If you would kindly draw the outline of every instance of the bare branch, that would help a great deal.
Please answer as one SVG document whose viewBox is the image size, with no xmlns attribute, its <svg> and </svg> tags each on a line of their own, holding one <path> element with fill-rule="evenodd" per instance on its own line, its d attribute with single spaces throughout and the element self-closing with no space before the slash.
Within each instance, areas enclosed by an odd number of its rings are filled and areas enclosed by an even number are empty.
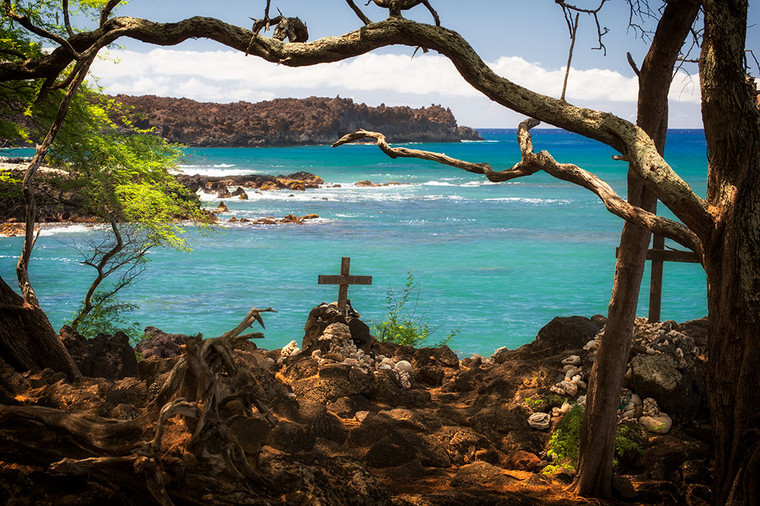
<svg viewBox="0 0 760 506">
<path fill-rule="evenodd" d="M 254 322 L 258 322 L 264 328 L 263 320 L 260 313 L 265 312 L 278 312 L 271 308 L 259 309 L 253 307 L 238 326 L 222 335 L 220 339 L 231 339 L 237 337 L 245 330 L 251 326 Z"/>
<path fill-rule="evenodd" d="M 102 7 L 100 14 L 99 26 L 102 27 L 109 18 L 110 14 L 113 10 L 122 0 L 110 0 Z"/>
<path fill-rule="evenodd" d="M 73 30 L 70 23 L 70 19 L 68 5 L 68 0 L 62 0 L 62 7 L 65 27 L 69 36 L 73 36 L 74 34 Z"/>
<path fill-rule="evenodd" d="M 641 72 L 633 58 L 630 52 L 627 52 L 627 60 L 637 77 L 640 77 L 641 73 Z"/>
<path fill-rule="evenodd" d="M 527 119 L 520 124 L 518 130 L 518 141 L 522 156 L 521 161 L 509 169 L 495 173 L 488 163 L 473 163 L 455 159 L 439 153 L 403 148 L 394 148 L 388 145 L 383 134 L 362 130 L 346 135 L 331 146 L 334 147 L 363 138 L 374 138 L 382 151 L 392 158 L 405 157 L 425 159 L 459 168 L 471 172 L 485 175 L 490 181 L 499 182 L 530 175 L 542 170 L 556 178 L 564 180 L 588 189 L 599 197 L 611 213 L 673 240 L 697 252 L 701 252 L 701 243 L 695 234 L 682 224 L 659 216 L 632 205 L 618 195 L 606 182 L 589 172 L 575 165 L 558 163 L 548 152 L 542 151 L 535 155 L 529 130 L 540 123 L 534 119 Z"/>
<path fill-rule="evenodd" d="M 598 47 L 592 48 L 598 50 L 603 50 L 606 57 L 606 47 L 603 43 L 602 39 L 609 31 L 607 27 L 602 28 L 599 19 L 598 14 L 608 0 L 601 0 L 596 8 L 591 9 L 578 7 L 563 0 L 554 0 L 562 8 L 571 38 L 574 44 L 575 38 L 575 32 L 577 29 L 579 13 L 583 13 L 592 16 L 596 26 L 597 31 Z M 572 14 L 575 14 L 574 19 Z"/>
<path fill-rule="evenodd" d="M 423 2 L 422 2 L 428 9 L 431 13 L 434 19 L 436 26 L 440 26 L 441 24 L 439 16 L 428 0 L 423 0 Z"/>
<path fill-rule="evenodd" d="M 563 101 L 542 95 L 518 85 L 494 72 L 459 34 L 451 30 L 395 17 L 366 26 L 342 36 L 322 38 L 313 42 L 290 44 L 264 37 L 255 37 L 251 45 L 253 32 L 212 18 L 197 17 L 174 23 L 156 23 L 137 18 L 117 17 L 108 21 L 103 28 L 90 33 L 77 35 L 77 45 L 91 48 L 112 42 L 121 36 L 128 36 L 141 41 L 161 45 L 174 45 L 193 37 L 202 37 L 214 40 L 243 52 L 250 46 L 250 53 L 271 62 L 296 67 L 338 61 L 394 44 L 427 48 L 437 51 L 450 59 L 464 79 L 477 90 L 495 102 L 512 110 L 609 145 L 634 162 L 637 173 L 677 217 L 701 237 L 705 237 L 714 225 L 714 219 L 707 209 L 707 205 L 667 164 L 645 132 L 628 121 L 608 113 L 572 106 Z M 69 55 L 57 50 L 35 62 L 0 62 L 0 80 L 43 77 L 62 70 L 71 59 Z"/>
<path fill-rule="evenodd" d="M 345 0 L 349 6 L 364 24 L 367 25 L 371 24 L 372 22 L 354 2 L 353 0 Z"/>
<path fill-rule="evenodd" d="M 576 14 L 570 32 L 571 42 L 569 50 L 568 59 L 565 72 L 562 90 L 560 100 L 565 101 L 567 85 L 571 66 L 574 48 L 576 39 L 578 25 L 579 15 L 580 14 Z"/>
</svg>

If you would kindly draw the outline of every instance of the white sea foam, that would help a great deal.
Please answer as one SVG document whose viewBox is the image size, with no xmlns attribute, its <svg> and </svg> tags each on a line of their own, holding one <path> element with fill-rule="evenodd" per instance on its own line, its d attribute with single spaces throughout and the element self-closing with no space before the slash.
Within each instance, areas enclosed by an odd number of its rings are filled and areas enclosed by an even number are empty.
<svg viewBox="0 0 760 506">
<path fill-rule="evenodd" d="M 253 174 L 255 171 L 251 169 L 241 168 L 234 169 L 228 168 L 223 168 L 220 166 L 214 166 L 195 165 L 191 166 L 180 166 L 180 173 L 186 175 L 220 176 L 225 176 L 246 175 Z M 227 167 L 235 167 L 234 165 L 224 166 Z"/>
<path fill-rule="evenodd" d="M 535 198 L 513 197 L 503 197 L 501 198 L 492 198 L 482 199 L 485 201 L 496 201 L 511 202 L 528 204 L 537 205 L 549 204 L 558 205 L 565 205 L 570 204 L 574 201 L 567 199 L 549 199 Z"/>
<path fill-rule="evenodd" d="M 501 184 L 501 183 L 489 181 L 484 179 L 485 180 L 475 181 L 470 181 L 461 185 L 463 187 L 476 187 L 483 186 L 496 185 Z"/>
<path fill-rule="evenodd" d="M 67 224 L 69 223 L 55 224 L 45 224 L 41 225 L 40 236 L 52 236 L 64 234 L 81 233 L 103 230 L 109 228 L 103 224 Z"/>
<path fill-rule="evenodd" d="M 458 186 L 460 185 L 458 185 L 443 181 L 429 181 L 421 184 L 424 186 L 450 186 L 448 187 Z"/>
</svg>

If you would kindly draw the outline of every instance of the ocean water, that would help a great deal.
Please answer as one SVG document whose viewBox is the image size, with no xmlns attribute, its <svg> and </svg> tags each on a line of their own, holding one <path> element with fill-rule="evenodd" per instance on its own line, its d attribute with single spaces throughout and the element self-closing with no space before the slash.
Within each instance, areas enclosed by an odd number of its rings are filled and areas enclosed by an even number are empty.
<svg viewBox="0 0 760 506">
<path fill-rule="evenodd" d="M 151 251 L 149 265 L 137 284 L 124 290 L 121 299 L 139 305 L 131 319 L 174 333 L 198 333 L 212 338 L 236 326 L 251 306 L 275 308 L 278 312 L 265 315 L 266 339 L 257 343 L 271 349 L 302 338 L 307 315 L 316 304 L 337 300 L 337 286 L 317 285 L 318 274 L 339 274 L 341 256 L 351 256 L 351 274 L 374 276 L 372 286 L 350 286 L 349 298 L 367 323 L 381 320 L 387 312 L 385 300 L 387 288 L 402 289 L 409 270 L 420 283 L 420 290 L 409 305 L 416 317 L 439 329 L 431 338 L 433 344 L 455 329 L 460 330 L 449 345 L 462 355 L 489 354 L 501 346 L 515 348 L 534 339 L 538 330 L 555 316 L 606 314 L 612 284 L 614 255 L 623 221 L 609 214 L 597 197 L 585 190 L 543 174 L 495 185 L 478 175 L 424 161 L 386 158 L 374 145 L 271 148 L 190 148 L 183 172 L 214 175 L 255 173 L 276 175 L 305 170 L 323 177 L 327 187 L 302 191 L 249 192 L 250 200 L 225 199 L 229 210 L 221 219 L 316 214 L 321 218 L 303 225 L 269 225 L 224 224 L 208 237 L 187 229 L 191 253 L 163 250 Z M 29 273 L 42 305 L 57 329 L 74 313 L 95 273 L 81 264 L 76 248 L 102 233 L 96 227 L 58 226 L 44 230 L 33 255 Z M 612 160 L 613 149 L 562 130 L 534 130 L 535 150 L 548 149 L 558 161 L 575 163 L 605 179 L 624 196 L 627 165 Z M 669 263 L 665 266 L 662 318 L 684 321 L 706 315 L 706 280 L 700 265 Z M 508 168 L 520 158 L 514 130 L 481 130 L 484 142 L 409 145 L 476 162 L 487 161 L 496 169 Z M 670 131 L 665 157 L 701 196 L 705 194 L 706 148 L 702 131 Z M 22 244 L 21 238 L 1 238 L 0 243 L 0 275 L 11 284 L 15 281 L 15 263 Z M 356 187 L 355 182 L 368 179 L 377 183 L 397 182 L 403 184 L 378 187 Z M 648 284 L 644 282 L 638 314 L 646 316 Z M 216 208 L 218 201 L 211 195 L 202 196 L 207 206 Z"/>
</svg>

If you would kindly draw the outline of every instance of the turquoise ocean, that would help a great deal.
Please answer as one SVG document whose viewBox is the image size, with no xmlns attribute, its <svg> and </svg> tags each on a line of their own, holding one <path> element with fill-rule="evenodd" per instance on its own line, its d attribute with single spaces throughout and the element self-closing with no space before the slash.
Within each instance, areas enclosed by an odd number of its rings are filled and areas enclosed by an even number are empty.
<svg viewBox="0 0 760 506">
<path fill-rule="evenodd" d="M 374 276 L 372 286 L 351 286 L 348 297 L 367 323 L 381 320 L 387 312 L 385 300 L 389 285 L 399 292 L 411 270 L 421 289 L 410 305 L 416 307 L 416 316 L 439 329 L 431 338 L 434 343 L 459 328 L 450 346 L 461 355 L 489 354 L 502 345 L 513 349 L 534 339 L 538 330 L 555 316 L 606 314 L 612 284 L 615 252 L 623 221 L 609 214 L 596 196 L 585 190 L 543 174 L 495 185 L 481 176 L 420 160 L 389 159 L 373 145 L 349 145 L 338 148 L 319 146 L 275 148 L 192 148 L 182 172 L 214 175 L 259 173 L 277 175 L 307 170 L 325 179 L 325 187 L 300 192 L 282 191 L 250 193 L 250 200 L 225 199 L 229 211 L 221 219 L 316 214 L 321 218 L 303 225 L 223 224 L 208 237 L 187 229 L 191 253 L 156 249 L 139 282 L 123 291 L 122 300 L 139 306 L 130 319 L 173 333 L 199 333 L 212 338 L 235 326 L 251 307 L 272 307 L 279 312 L 265 315 L 266 339 L 257 344 L 272 349 L 301 338 L 308 313 L 316 304 L 337 300 L 337 286 L 317 285 L 318 274 L 339 274 L 341 256 L 351 256 L 351 274 Z M 75 248 L 103 232 L 96 228 L 71 225 L 45 228 L 34 251 L 29 272 L 42 306 L 57 329 L 72 316 L 94 276 L 94 270 L 79 264 L 80 256 Z M 535 150 L 548 149 L 558 161 L 575 163 L 607 180 L 624 197 L 627 165 L 611 158 L 616 153 L 604 145 L 560 130 L 536 129 L 533 136 Z M 665 265 L 662 317 L 681 321 L 706 315 L 706 280 L 700 265 L 669 263 Z M 407 145 L 475 162 L 487 162 L 500 171 L 520 159 L 515 130 L 481 129 L 485 141 Z M 707 161 L 702 130 L 670 130 L 665 157 L 697 193 L 704 196 Z M 22 239 L 0 238 L 0 275 L 12 285 Z M 648 283 L 644 281 L 638 313 L 647 316 Z M 376 183 L 398 182 L 402 185 L 359 187 L 353 183 L 368 179 Z M 204 194 L 205 205 L 215 208 L 219 200 Z M 26 154 L 18 149 L 5 155 Z"/>
</svg>

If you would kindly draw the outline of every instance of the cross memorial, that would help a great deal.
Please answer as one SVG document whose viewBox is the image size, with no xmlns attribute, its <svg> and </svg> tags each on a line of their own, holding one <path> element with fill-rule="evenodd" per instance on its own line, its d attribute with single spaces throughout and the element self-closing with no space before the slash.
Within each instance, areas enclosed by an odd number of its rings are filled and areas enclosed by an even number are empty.
<svg viewBox="0 0 760 506">
<path fill-rule="evenodd" d="M 701 263 L 698 256 L 695 252 L 667 249 L 665 249 L 665 237 L 654 234 L 652 242 L 652 248 L 648 249 L 646 259 L 652 262 L 651 269 L 650 291 L 649 304 L 649 316 L 648 318 L 650 322 L 659 322 L 661 317 L 661 304 L 663 281 L 663 268 L 664 262 L 668 261 L 690 263 Z M 619 252 L 619 248 L 616 248 L 616 257 Z"/>
<path fill-rule="evenodd" d="M 345 313 L 347 308 L 348 285 L 372 285 L 372 276 L 363 276 L 349 275 L 350 263 L 350 257 L 342 257 L 340 275 L 319 275 L 318 280 L 318 284 L 339 284 L 338 307 L 341 313 Z"/>
</svg>

